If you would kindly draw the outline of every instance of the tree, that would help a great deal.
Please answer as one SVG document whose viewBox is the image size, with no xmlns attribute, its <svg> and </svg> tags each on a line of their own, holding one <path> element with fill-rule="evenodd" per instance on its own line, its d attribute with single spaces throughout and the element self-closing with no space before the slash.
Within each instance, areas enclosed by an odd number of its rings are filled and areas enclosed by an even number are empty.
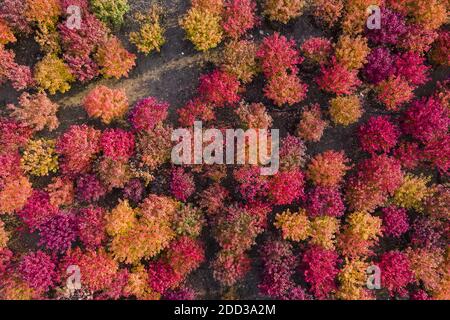
<svg viewBox="0 0 450 320">
<path fill-rule="evenodd" d="M 244 83 L 250 83 L 259 70 L 256 57 L 257 47 L 253 41 L 245 40 L 239 40 L 237 41 L 231 41 L 226 44 L 223 51 L 221 69 L 226 72 L 235 76 Z"/>
<path fill-rule="evenodd" d="M 305 57 L 317 63 L 322 64 L 327 63 L 330 58 L 333 51 L 333 46 L 330 40 L 324 38 L 318 37 L 314 37 L 308 39 L 302 44 L 301 49 Z"/>
<path fill-rule="evenodd" d="M 414 97 L 413 88 L 407 81 L 400 77 L 396 76 L 392 76 L 378 84 L 377 89 L 377 96 L 380 101 L 386 106 L 386 109 L 393 111 L 397 111 L 402 105 L 411 101 Z"/>
<path fill-rule="evenodd" d="M 315 80 L 321 89 L 327 92 L 332 93 L 339 95 L 351 94 L 355 92 L 357 88 L 362 82 L 358 79 L 356 70 L 351 71 L 347 69 L 334 58 L 329 66 L 321 66 L 321 75 Z"/>
<path fill-rule="evenodd" d="M 135 18 L 139 23 L 140 30 L 136 32 L 131 32 L 129 36 L 130 41 L 137 47 L 139 52 L 142 52 L 147 55 L 153 51 L 160 52 L 161 47 L 166 41 L 164 37 L 164 33 L 165 31 L 160 22 L 160 17 L 162 12 L 162 8 L 156 6 L 152 6 L 146 14 L 139 12 L 135 14 Z"/>
<path fill-rule="evenodd" d="M 90 5 L 92 10 L 97 17 L 98 18 L 105 23 L 114 28 L 120 27 L 124 22 L 124 16 L 130 9 L 129 5 L 127 0 L 91 0 Z"/>
<path fill-rule="evenodd" d="M 238 102 L 240 98 L 238 94 L 240 90 L 240 84 L 236 77 L 232 75 L 222 71 L 216 69 L 211 73 L 202 75 L 199 80 L 199 84 L 198 91 L 199 95 L 204 102 L 211 104 L 217 107 L 222 107 L 226 105 L 230 105 Z"/>
<path fill-rule="evenodd" d="M 39 229 L 42 225 L 50 220 L 54 216 L 58 213 L 58 208 L 50 203 L 50 198 L 48 193 L 43 191 L 38 190 L 34 190 L 31 195 L 28 199 L 26 203 L 20 211 L 18 211 L 18 215 L 20 218 L 29 229 L 29 230 L 33 232 Z"/>
<path fill-rule="evenodd" d="M 303 101 L 306 97 L 308 89 L 308 86 L 301 81 L 295 74 L 289 74 L 283 72 L 269 79 L 269 81 L 264 88 L 264 92 L 265 96 L 273 101 L 275 105 L 280 106 L 287 105 L 291 106 L 296 103 Z"/>
<path fill-rule="evenodd" d="M 23 93 L 19 99 L 19 106 L 17 107 L 11 104 L 6 107 L 12 111 L 11 116 L 15 118 L 22 123 L 33 129 L 35 131 L 40 131 L 47 127 L 51 132 L 59 126 L 59 122 L 56 113 L 58 112 L 59 106 L 50 100 L 45 93 L 39 93 L 32 95 L 28 93 Z"/>
<path fill-rule="evenodd" d="M 409 261 L 407 257 L 403 252 L 397 251 L 390 251 L 381 255 L 379 266 L 381 270 L 381 282 L 388 291 L 391 296 L 398 294 L 401 296 L 405 296 L 407 293 L 406 286 L 413 282 L 414 278 L 411 269 Z"/>
<path fill-rule="evenodd" d="M 56 267 L 56 263 L 53 258 L 42 251 L 38 251 L 29 253 L 22 258 L 19 265 L 19 273 L 21 277 L 29 286 L 37 291 L 42 293 L 50 289 L 54 285 L 57 280 Z"/>
<path fill-rule="evenodd" d="M 305 210 L 301 209 L 295 213 L 291 213 L 289 209 L 283 212 L 276 215 L 274 224 L 276 228 L 281 229 L 283 240 L 302 241 L 307 239 L 310 235 L 311 231 L 310 222 L 307 217 Z"/>
<path fill-rule="evenodd" d="M 339 20 L 343 13 L 344 5 L 344 1 L 340 0 L 313 0 L 313 14 L 317 21 L 328 28 L 332 28 Z"/>
<path fill-rule="evenodd" d="M 196 50 L 205 51 L 217 47 L 220 42 L 221 42 L 223 33 L 222 27 L 220 23 L 221 19 L 220 15 L 204 9 L 196 7 L 192 7 L 185 16 L 181 19 L 180 24 L 186 32 L 186 36 L 194 45 Z"/>
<path fill-rule="evenodd" d="M 389 206 L 391 207 L 386 207 L 382 209 L 383 228 L 383 233 L 388 236 L 392 236 L 398 238 L 409 230 L 409 220 L 407 212 L 404 208 L 398 208 L 394 206 Z"/>
<path fill-rule="evenodd" d="M 295 41 L 292 39 L 288 39 L 277 32 L 270 36 L 265 37 L 257 52 L 257 57 L 261 60 L 262 70 L 267 78 L 272 78 L 280 74 L 290 71 L 293 75 L 298 71 L 297 66 L 299 64 L 303 61 L 296 47 Z"/>
<path fill-rule="evenodd" d="M 350 169 L 348 165 L 349 160 L 345 155 L 343 151 L 337 152 L 339 151 L 329 150 L 317 155 L 313 158 L 308 166 L 307 173 L 307 177 L 313 181 L 313 183 L 319 186 L 331 187 L 335 187 L 340 185 L 343 180 L 346 171 Z"/>
<path fill-rule="evenodd" d="M 36 140 L 31 140 L 26 146 L 23 152 L 21 163 L 23 170 L 27 173 L 37 176 L 47 176 L 51 173 L 57 172 L 58 168 L 58 157 L 55 150 L 55 140 L 39 139 Z"/>
<path fill-rule="evenodd" d="M 274 205 L 286 205 L 291 204 L 295 201 L 300 199 L 304 197 L 304 174 L 299 169 L 290 171 L 280 172 L 271 178 L 269 186 L 269 197 Z"/>
<path fill-rule="evenodd" d="M 400 134 L 398 128 L 390 122 L 388 117 L 384 116 L 376 116 L 370 118 L 367 123 L 360 126 L 358 132 L 359 141 L 362 149 L 367 152 L 372 154 L 380 152 L 388 153 L 392 148 L 396 146 L 399 135 Z"/>
<path fill-rule="evenodd" d="M 173 196 L 177 199 L 184 202 L 195 192 L 195 183 L 192 174 L 186 172 L 180 167 L 173 169 L 171 178 L 170 183 L 170 190 Z"/>
<path fill-rule="evenodd" d="M 53 55 L 46 55 L 43 59 L 36 64 L 34 72 L 34 77 L 38 84 L 40 88 L 44 90 L 48 90 L 50 94 L 54 95 L 58 91 L 62 93 L 68 91 L 71 87 L 70 83 L 74 81 L 75 79 L 70 69 L 67 64 L 65 64 L 63 60 Z"/>
<path fill-rule="evenodd" d="M 168 112 L 169 104 L 165 102 L 160 102 L 154 97 L 149 97 L 139 100 L 134 106 L 131 111 L 128 119 L 130 123 L 135 131 L 145 131 L 150 132 L 157 124 L 161 124 L 168 116 Z"/>
<path fill-rule="evenodd" d="M 102 149 L 104 155 L 108 158 L 115 160 L 123 161 L 127 161 L 134 153 L 135 142 L 134 139 L 134 135 L 130 132 L 120 129 L 106 129 L 102 134 L 100 140 L 100 145 Z"/>
<path fill-rule="evenodd" d="M 100 118 L 104 124 L 110 124 L 112 121 L 123 117 L 127 111 L 129 106 L 128 103 L 128 99 L 124 90 L 122 89 L 111 89 L 100 84 L 89 92 L 84 99 L 83 104 L 84 107 L 89 116 L 95 118 Z"/>
<path fill-rule="evenodd" d="M 343 66 L 349 70 L 360 69 L 367 61 L 366 59 L 370 51 L 366 38 L 359 36 L 355 37 L 351 37 L 347 35 L 342 35 L 339 39 L 335 49 L 335 55 L 338 62 Z"/>
<path fill-rule="evenodd" d="M 331 250 L 324 249 L 318 246 L 311 246 L 303 253 L 302 260 L 300 267 L 307 283 L 311 285 L 311 291 L 317 299 L 326 299 L 331 293 L 337 289 L 335 282 L 335 278 L 338 274 L 339 270 L 337 264 L 339 261 L 338 254 Z"/>
<path fill-rule="evenodd" d="M 406 34 L 408 30 L 406 24 L 404 17 L 398 13 L 385 8 L 381 10 L 381 29 L 366 30 L 367 38 L 373 43 L 379 45 L 397 45 L 402 37 Z"/>
<path fill-rule="evenodd" d="M 435 98 L 431 97 L 432 98 L 423 98 L 415 101 L 404 111 L 402 119 L 402 128 L 405 133 L 410 135 L 423 143 L 426 143 L 440 137 L 445 135 L 447 133 L 450 122 L 448 115 L 448 110 L 443 108 Z"/>
<path fill-rule="evenodd" d="M 113 78 L 119 79 L 122 77 L 128 77 L 129 72 L 135 65 L 136 56 L 125 49 L 119 39 L 113 36 L 100 45 L 95 55 L 95 60 L 98 64 L 100 68 L 100 73 L 104 75 L 107 78 Z"/>
<path fill-rule="evenodd" d="M 223 12 L 222 17 L 222 26 L 226 34 L 230 37 L 234 39 L 238 39 L 257 24 L 257 20 L 255 12 L 256 8 L 256 3 L 252 0 L 226 0 L 225 3 Z"/>
<path fill-rule="evenodd" d="M 39 226 L 39 234 L 40 236 L 39 245 L 45 246 L 47 249 L 54 253 L 65 253 L 72 245 L 72 244 L 76 239 L 78 235 L 77 225 L 76 218 L 73 213 L 69 212 L 60 212 L 51 218 L 46 222 Z"/>
<path fill-rule="evenodd" d="M 64 174 L 73 175 L 88 172 L 91 168 L 92 162 L 100 151 L 100 144 L 99 146 L 101 132 L 100 131 L 86 125 L 73 125 L 63 134 L 58 139 L 56 145 L 56 150 L 62 159 L 60 166 Z"/>
<path fill-rule="evenodd" d="M 333 98 L 330 102 L 330 106 L 329 110 L 332 121 L 336 124 L 340 125 L 347 126 L 354 123 L 358 121 L 362 115 L 363 112 L 360 99 L 355 94 L 350 96 L 340 96 Z"/>
<path fill-rule="evenodd" d="M 275 21 L 280 22 L 284 24 L 288 23 L 291 19 L 299 17 L 303 13 L 303 9 L 305 5 L 305 0 L 295 0 L 291 1 L 281 0 L 265 0 L 263 7 L 264 9 L 264 15 L 268 16 L 271 21 Z"/>
</svg>

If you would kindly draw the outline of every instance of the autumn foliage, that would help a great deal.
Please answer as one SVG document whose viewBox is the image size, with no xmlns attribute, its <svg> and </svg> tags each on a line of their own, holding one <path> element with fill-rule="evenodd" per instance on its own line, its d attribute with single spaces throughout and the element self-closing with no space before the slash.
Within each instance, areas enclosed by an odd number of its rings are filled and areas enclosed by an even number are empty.
<svg viewBox="0 0 450 320">
<path fill-rule="evenodd" d="M 88 93 L 84 100 L 84 107 L 89 116 L 95 118 L 100 118 L 105 124 L 109 124 L 113 120 L 120 118 L 127 112 L 129 106 L 127 98 L 124 91 L 120 89 L 111 89 L 105 86 L 98 86 Z"/>
<path fill-rule="evenodd" d="M 270 20 L 280 22 L 286 24 L 292 19 L 299 17 L 303 12 L 303 8 L 305 5 L 305 0 L 284 1 L 286 0 L 264 0 L 264 13 Z"/>
<path fill-rule="evenodd" d="M 448 0 L 209 0 L 165 1 L 140 7 L 145 1 L 123 0 L 0 0 L 0 234 L 0 300 L 135 300 L 254 299 L 305 300 L 450 300 L 449 254 L 450 82 L 446 80 L 449 62 Z M 221 133 L 226 137 L 231 130 L 244 134 L 246 160 L 259 153 L 255 163 L 233 163 L 241 137 L 215 145 L 207 135 Z M 191 147 L 187 155 L 203 156 L 201 163 L 175 163 L 172 153 L 176 144 Z M 231 155 L 211 165 L 202 151 L 214 146 Z M 375 5 L 381 9 L 381 28 L 371 28 Z M 379 275 L 381 288 L 376 290 L 367 285 Z M 251 142 L 253 133 L 274 140 Z M 201 121 L 204 137 L 188 135 L 199 132 L 196 121 Z M 77 24 L 73 6 L 80 8 L 81 24 Z M 71 288 L 76 278 L 79 270 L 81 288 Z M 275 169 L 267 176 L 261 167 Z"/>
</svg>

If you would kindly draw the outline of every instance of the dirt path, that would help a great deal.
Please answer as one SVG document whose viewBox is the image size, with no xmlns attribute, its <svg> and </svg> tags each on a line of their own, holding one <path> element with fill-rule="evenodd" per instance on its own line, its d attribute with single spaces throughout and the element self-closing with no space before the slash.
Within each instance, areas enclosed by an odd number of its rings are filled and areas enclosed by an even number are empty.
<svg viewBox="0 0 450 320">
<path fill-rule="evenodd" d="M 183 69 L 192 68 L 200 69 L 207 61 L 206 55 L 198 54 L 197 55 L 185 57 L 171 61 L 154 69 L 150 69 L 142 73 L 137 77 L 116 80 L 104 79 L 91 83 L 75 94 L 66 96 L 57 101 L 61 107 L 71 107 L 81 105 L 83 99 L 88 92 L 98 85 L 105 85 L 111 88 L 120 89 L 124 89 L 131 104 L 140 98 L 151 95 L 152 91 L 157 91 L 152 88 L 152 85 L 158 85 L 162 78 L 164 78 L 173 73 L 181 73 Z M 169 96 L 169 92 L 166 92 L 167 96 Z M 162 99 L 165 97 L 160 97 L 158 98 Z"/>
</svg>

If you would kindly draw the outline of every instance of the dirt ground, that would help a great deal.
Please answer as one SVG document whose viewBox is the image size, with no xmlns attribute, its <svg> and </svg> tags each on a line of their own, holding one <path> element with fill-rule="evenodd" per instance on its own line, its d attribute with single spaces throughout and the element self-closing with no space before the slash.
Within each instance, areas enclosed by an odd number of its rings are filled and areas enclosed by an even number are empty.
<svg viewBox="0 0 450 320">
<path fill-rule="evenodd" d="M 90 89 L 99 84 L 105 84 L 111 87 L 125 88 L 131 103 L 146 96 L 153 96 L 170 103 L 170 119 L 176 119 L 176 110 L 184 105 L 195 93 L 199 75 L 213 68 L 212 60 L 221 51 L 220 47 L 207 53 L 196 52 L 190 42 L 184 39 L 184 32 L 178 25 L 178 21 L 190 5 L 188 0 L 160 0 L 165 9 L 164 22 L 167 29 L 165 36 L 167 40 L 160 53 L 152 53 L 148 57 L 138 53 L 137 65 L 130 74 L 129 78 L 118 80 L 98 80 L 87 85 L 75 84 L 69 92 L 55 95 L 52 99 L 62 106 L 58 114 L 61 126 L 52 133 L 42 131 L 41 136 L 56 137 L 66 130 L 70 125 L 84 123 L 92 124 L 99 128 L 103 127 L 98 121 L 90 120 L 80 105 L 82 99 Z M 319 103 L 325 111 L 330 97 L 319 91 L 313 80 L 317 73 L 318 69 L 308 69 L 302 66 L 300 76 L 309 86 L 308 98 L 300 104 L 286 109 L 277 108 L 264 98 L 262 92 L 264 81 L 262 76 L 257 77 L 248 87 L 243 96 L 249 102 L 263 102 L 268 108 L 274 120 L 274 128 L 279 128 L 283 137 L 288 132 L 293 133 L 299 119 L 299 112 L 303 106 L 313 103 Z M 248 36 L 258 41 L 268 34 L 277 31 L 288 37 L 294 38 L 298 44 L 313 36 L 324 36 L 335 39 L 339 34 L 330 31 L 326 33 L 317 26 L 310 15 L 307 13 L 300 18 L 285 26 L 270 24 L 265 21 Z M 344 150 L 350 159 L 357 160 L 361 157 L 355 137 L 357 124 L 346 128 L 333 126 L 327 129 L 320 143 L 307 144 L 309 156 L 329 149 Z M 199 298 L 210 299 L 219 298 L 224 294 L 213 278 L 208 265 L 204 265 L 189 277 L 188 283 L 200 293 Z M 38 46 L 33 39 L 21 39 L 13 46 L 20 64 L 33 65 L 42 57 Z M 261 299 L 257 292 L 258 274 L 258 260 L 256 259 L 254 267 L 245 280 L 236 288 L 236 292 L 241 299 Z M 127 40 L 128 33 L 135 27 L 132 22 L 132 12 L 148 7 L 150 0 L 128 0 L 133 10 L 128 14 L 126 25 L 116 33 L 123 41 L 128 50 L 137 53 Z M 359 93 L 364 102 L 365 113 L 360 123 L 374 115 L 386 113 L 364 89 Z M 444 80 L 449 73 L 447 68 L 434 69 L 432 76 L 433 80 L 418 90 L 417 96 L 429 95 L 434 89 L 437 81 Z M 17 102 L 18 94 L 8 85 L 0 88 L 0 114 L 6 114 L 5 104 Z M 208 260 L 211 260 L 217 248 L 209 234 L 209 230 L 205 230 L 205 240 L 208 245 Z M 46 184 L 46 179 L 34 181 L 36 185 Z M 270 230 L 258 239 L 258 243 L 271 232 Z M 256 257 L 256 253 L 253 249 L 251 256 Z"/>
</svg>

